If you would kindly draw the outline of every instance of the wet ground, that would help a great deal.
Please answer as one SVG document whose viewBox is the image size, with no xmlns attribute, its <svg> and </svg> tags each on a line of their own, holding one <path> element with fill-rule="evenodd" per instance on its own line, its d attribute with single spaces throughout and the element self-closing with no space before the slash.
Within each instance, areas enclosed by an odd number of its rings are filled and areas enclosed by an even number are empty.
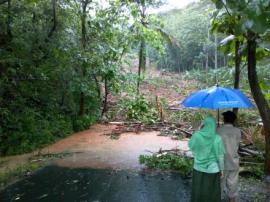
<svg viewBox="0 0 270 202">
<path fill-rule="evenodd" d="M 177 173 L 164 173 L 137 171 L 119 171 L 104 169 L 67 168 L 54 166 L 49 166 L 35 173 L 33 176 L 23 180 L 7 188 L 4 192 L 0 193 L 0 202 L 21 201 L 28 202 L 32 201 L 65 202 L 81 202 L 85 201 L 94 202 L 170 202 L 189 201 L 190 181 L 184 179 Z"/>
<path fill-rule="evenodd" d="M 178 148 L 187 149 L 187 141 L 179 141 L 173 140 L 169 137 L 159 136 L 159 132 L 124 133 L 116 140 L 105 134 L 110 134 L 115 127 L 114 125 L 104 125 L 98 124 L 93 126 L 88 130 L 75 134 L 52 145 L 42 150 L 41 153 L 46 154 L 54 154 L 66 152 L 73 154 L 53 161 L 51 166 L 46 167 L 35 173 L 31 176 L 8 187 L 0 193 L 0 201 L 25 201 L 29 202 L 34 201 L 77 201 L 114 202 L 136 202 L 161 202 L 188 201 L 189 195 L 189 181 L 181 178 L 180 174 L 176 173 L 162 173 L 143 171 L 138 159 L 140 154 L 150 154 L 149 151 L 156 152 L 162 149 L 173 149 Z M 14 161 L 9 161 L 7 165 L 14 166 L 19 157 L 15 157 Z"/>
<path fill-rule="evenodd" d="M 15 201 L 22 202 L 42 201 L 47 202 L 183 202 L 190 201 L 191 179 L 185 178 L 176 172 L 161 172 L 146 170 L 137 171 L 125 170 L 100 169 L 86 168 L 71 168 L 55 166 L 47 166 L 28 177 L 8 187 L 0 193 L 0 202 L 11 202 Z M 247 179 L 241 178 L 240 183 L 240 193 L 239 202 L 266 202 L 270 201 L 270 197 L 265 196 L 264 184 L 254 179 Z"/>
<path fill-rule="evenodd" d="M 187 151 L 187 141 L 179 141 L 173 140 L 169 137 L 159 136 L 160 133 L 156 131 L 151 132 L 129 133 L 124 133 L 117 139 L 111 139 L 109 135 L 117 125 L 107 124 L 96 124 L 88 130 L 74 134 L 54 144 L 39 151 L 28 154 L 2 158 L 0 162 L 5 162 L 0 165 L 0 172 L 15 169 L 19 166 L 22 166 L 28 162 L 34 155 L 41 154 L 51 154 L 68 153 L 73 154 L 66 156 L 53 162 L 56 165 L 64 167 L 80 168 L 119 169 L 138 170 L 142 168 L 138 160 L 140 154 L 148 154 L 159 151 L 159 149 L 171 149 L 180 148 Z"/>
<path fill-rule="evenodd" d="M 55 164 L 63 167 L 82 168 L 117 169 L 138 170 L 142 168 L 138 160 L 140 154 L 150 154 L 149 151 L 156 152 L 160 150 L 179 148 L 187 150 L 187 141 L 179 141 L 173 140 L 169 137 L 159 136 L 160 133 L 155 131 L 151 132 L 131 133 L 124 133 L 116 140 L 105 134 L 110 134 L 115 127 L 115 125 L 105 125 L 97 124 L 90 129 L 73 135 L 43 150 L 43 153 L 73 152 L 74 154 L 66 158 L 57 160 Z"/>
<path fill-rule="evenodd" d="M 118 140 L 111 139 L 109 135 L 115 127 L 114 125 L 105 125 L 97 124 L 90 129 L 73 135 L 50 146 L 42 150 L 41 153 L 46 154 L 54 154 L 68 152 L 72 154 L 53 161 L 51 166 L 48 166 L 38 171 L 32 175 L 8 187 L 0 193 L 0 202 L 21 201 L 29 202 L 36 201 L 61 202 L 81 202 L 85 201 L 94 202 L 168 202 L 189 201 L 190 195 L 190 179 L 183 178 L 179 173 L 163 172 L 158 172 L 143 170 L 138 160 L 139 154 L 149 154 L 149 151 L 156 152 L 160 149 L 187 149 L 187 141 L 179 141 L 173 140 L 169 137 L 159 136 L 159 132 L 126 133 L 122 134 Z M 240 197 L 242 202 L 253 201 L 269 201 L 269 198 L 265 198 L 266 189 L 261 182 L 254 180 L 242 180 L 240 184 Z M 23 155 L 23 158 L 16 157 L 5 159 L 8 170 L 16 165 L 21 164 L 32 156 L 32 154 Z"/>
</svg>

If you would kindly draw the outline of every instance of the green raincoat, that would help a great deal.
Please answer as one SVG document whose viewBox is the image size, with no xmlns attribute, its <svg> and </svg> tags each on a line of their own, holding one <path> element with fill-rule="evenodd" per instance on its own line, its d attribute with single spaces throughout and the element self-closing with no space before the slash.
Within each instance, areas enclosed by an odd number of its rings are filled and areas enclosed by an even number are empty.
<svg viewBox="0 0 270 202">
<path fill-rule="evenodd" d="M 215 119 L 211 116 L 207 116 L 205 120 L 204 119 L 203 127 L 202 129 L 194 133 L 188 144 L 193 154 L 194 158 L 194 166 L 193 168 L 198 171 L 208 173 L 217 173 L 224 169 L 224 152 L 225 154 L 224 146 L 223 142 L 221 138 L 216 132 L 216 123 Z"/>
</svg>

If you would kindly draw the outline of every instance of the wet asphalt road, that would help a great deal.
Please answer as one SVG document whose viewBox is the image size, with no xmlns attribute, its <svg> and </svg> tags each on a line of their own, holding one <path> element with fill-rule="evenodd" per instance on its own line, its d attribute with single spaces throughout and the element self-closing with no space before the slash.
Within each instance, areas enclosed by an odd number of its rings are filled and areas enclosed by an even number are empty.
<svg viewBox="0 0 270 202">
<path fill-rule="evenodd" d="M 39 201 L 58 202 L 143 202 L 172 202 L 189 201 L 190 195 L 190 180 L 183 178 L 179 173 L 163 173 L 139 171 L 119 171 L 104 169 L 95 169 L 69 168 L 53 166 L 48 166 L 38 171 L 31 176 L 12 185 L 7 188 L 0 193 L 0 202 L 22 201 L 25 202 Z"/>
</svg>

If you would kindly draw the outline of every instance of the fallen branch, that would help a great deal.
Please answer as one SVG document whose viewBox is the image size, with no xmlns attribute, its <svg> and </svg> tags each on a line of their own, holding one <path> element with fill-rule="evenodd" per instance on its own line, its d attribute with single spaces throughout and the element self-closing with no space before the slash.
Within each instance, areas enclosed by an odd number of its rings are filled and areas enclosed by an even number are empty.
<svg viewBox="0 0 270 202">
<path fill-rule="evenodd" d="M 246 152 L 244 152 L 238 151 L 238 153 L 241 157 L 244 156 L 252 156 L 252 155 Z"/>
<path fill-rule="evenodd" d="M 242 161 L 240 161 L 240 165 L 244 165 L 242 164 L 247 165 L 263 165 L 264 163 L 248 162 Z"/>
<path fill-rule="evenodd" d="M 160 148 L 160 150 L 158 152 L 159 154 L 165 152 L 177 152 L 181 150 L 176 148 L 175 149 L 163 150 Z"/>
<path fill-rule="evenodd" d="M 253 143 L 250 143 L 248 144 L 243 145 L 245 144 L 242 145 L 241 143 L 240 148 L 250 147 L 248 146 L 253 146 Z"/>
<path fill-rule="evenodd" d="M 180 131 L 185 133 L 186 134 L 190 137 L 192 136 L 192 133 L 191 133 L 180 128 L 179 129 Z"/>
<path fill-rule="evenodd" d="M 257 156 L 261 154 L 261 152 L 253 150 L 247 148 L 239 147 L 239 153 L 245 153 L 253 156 Z"/>
<path fill-rule="evenodd" d="M 149 150 L 144 150 L 147 152 L 151 153 L 152 155 L 156 155 L 158 157 L 169 154 L 171 154 L 183 157 L 183 156 L 187 157 L 192 158 L 192 154 L 189 154 L 190 151 L 188 150 L 181 150 L 177 148 L 173 149 L 165 150 L 160 149 L 158 152 L 153 152 Z"/>
</svg>

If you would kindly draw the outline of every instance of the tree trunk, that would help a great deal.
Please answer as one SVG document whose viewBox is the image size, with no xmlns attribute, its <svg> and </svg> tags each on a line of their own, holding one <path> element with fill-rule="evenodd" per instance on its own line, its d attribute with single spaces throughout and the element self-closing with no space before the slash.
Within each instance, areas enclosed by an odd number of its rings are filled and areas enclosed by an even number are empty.
<svg viewBox="0 0 270 202">
<path fill-rule="evenodd" d="M 217 34 L 215 34 L 215 70 L 217 70 L 218 64 L 217 47 L 218 45 L 217 42 Z M 215 83 L 218 84 L 218 80 L 216 72 L 215 75 Z"/>
<path fill-rule="evenodd" d="M 83 49 L 84 51 L 86 47 L 86 21 L 87 13 L 86 13 L 88 2 L 89 4 L 89 0 L 84 0 L 86 1 L 82 1 L 82 11 L 81 26 L 82 26 L 81 29 L 82 36 L 81 41 Z"/>
<path fill-rule="evenodd" d="M 11 0 L 6 1 L 8 2 L 8 6 L 7 17 L 7 35 L 9 39 L 10 41 L 12 37 L 11 26 L 12 19 L 11 12 Z"/>
<path fill-rule="evenodd" d="M 80 92 L 80 106 L 79 115 L 82 116 L 84 115 L 85 107 L 84 108 L 85 104 L 85 96 L 84 92 Z"/>
<path fill-rule="evenodd" d="M 207 72 L 209 68 L 209 54 L 208 45 L 207 43 L 206 57 L 206 63 L 205 68 Z M 208 27 L 209 25 L 207 27 L 207 40 L 208 44 L 210 40 L 210 28 Z"/>
<path fill-rule="evenodd" d="M 209 66 L 208 68 L 209 60 L 209 55 L 207 50 L 206 57 L 206 61 L 205 68 L 207 72 L 208 70 Z"/>
<path fill-rule="evenodd" d="M 52 25 L 51 29 L 48 34 L 48 38 L 51 38 L 53 34 L 56 30 L 57 26 L 57 19 L 56 10 L 57 0 L 51 0 L 52 10 L 52 15 L 53 19 L 52 17 L 53 27 Z"/>
<path fill-rule="evenodd" d="M 99 99 L 102 100 L 101 95 L 101 87 L 99 83 L 99 81 L 96 75 L 94 73 L 93 76 L 96 86 L 96 88 L 98 95 Z"/>
<path fill-rule="evenodd" d="M 239 89 L 240 75 L 240 69 L 241 59 L 241 55 L 239 51 L 240 47 L 240 43 L 239 40 L 236 40 L 235 45 L 235 68 L 234 83 L 234 87 L 235 89 Z M 233 111 L 236 115 L 237 117 L 238 112 L 238 108 L 234 108 Z"/>
<path fill-rule="evenodd" d="M 8 3 L 7 17 L 6 22 L 6 29 L 4 33 L 4 30 L 2 34 L 0 34 L 0 49 L 6 49 L 8 51 L 12 51 L 8 44 L 12 39 L 11 24 L 12 19 L 11 14 L 11 0 L 8 0 L 4 1 L 0 1 L 0 4 Z M 0 77 L 1 77 L 6 73 L 7 69 L 6 65 L 4 63 L 0 62 Z"/>
<path fill-rule="evenodd" d="M 146 49 L 145 41 L 142 37 L 141 41 L 139 53 L 139 62 L 138 73 L 137 88 L 137 93 L 139 96 L 140 90 L 140 81 L 142 72 L 145 71 L 146 65 L 146 52 L 145 47 Z"/>
<path fill-rule="evenodd" d="M 57 26 L 57 14 L 56 10 L 57 6 L 57 0 L 51 0 L 52 17 L 52 25 L 49 32 L 48 33 L 48 34 L 44 41 L 45 41 L 45 44 L 50 42 L 50 39 L 54 36 L 52 35 L 56 32 Z M 43 57 L 42 56 L 42 60 L 44 60 L 48 59 L 50 51 L 48 50 L 47 49 Z M 40 61 L 36 61 L 35 63 L 37 66 L 39 62 L 40 64 Z M 34 12 L 33 19 L 33 23 L 35 19 L 35 14 Z M 44 47 L 43 48 L 40 44 L 40 49 L 41 51 Z M 38 41 L 38 38 L 36 38 L 36 41 Z"/>
<path fill-rule="evenodd" d="M 146 66 L 146 45 L 145 41 L 144 36 L 141 36 L 141 41 L 139 53 L 139 63 L 138 72 L 137 89 L 137 95 L 139 95 L 140 91 L 140 85 L 141 75 L 143 71 L 144 73 Z M 146 26 L 146 8 L 145 3 L 143 0 L 141 3 L 141 23 L 145 28 Z"/>
<path fill-rule="evenodd" d="M 105 93 L 104 91 L 105 95 L 104 93 L 104 99 L 103 106 L 102 115 L 107 112 L 107 101 L 109 92 L 108 89 L 108 82 L 106 77 L 105 80 L 104 89 Z"/>
<path fill-rule="evenodd" d="M 265 159 L 265 174 L 266 176 L 270 176 L 270 150 L 269 152 L 270 146 L 270 109 L 268 104 L 263 94 L 259 85 L 256 68 L 256 47 L 257 45 L 256 40 L 256 36 L 254 33 L 250 32 L 248 34 L 248 42 L 247 40 L 248 46 L 248 77 L 251 90 L 252 93 L 262 119 L 265 131 L 266 150 Z"/>
<path fill-rule="evenodd" d="M 90 1 L 88 0 L 84 0 L 86 1 L 82 1 L 82 9 L 81 26 L 82 26 L 81 31 L 82 36 L 81 41 L 82 46 L 83 50 L 84 52 L 86 48 L 86 20 L 87 12 L 86 14 L 87 9 L 87 5 L 88 5 Z M 82 90 L 80 93 L 80 104 L 79 115 L 82 116 L 84 115 L 85 111 L 85 94 Z M 82 74 L 82 78 L 84 79 L 86 75 L 86 68 L 84 62 L 82 65 L 82 70 L 81 68 Z"/>
</svg>

